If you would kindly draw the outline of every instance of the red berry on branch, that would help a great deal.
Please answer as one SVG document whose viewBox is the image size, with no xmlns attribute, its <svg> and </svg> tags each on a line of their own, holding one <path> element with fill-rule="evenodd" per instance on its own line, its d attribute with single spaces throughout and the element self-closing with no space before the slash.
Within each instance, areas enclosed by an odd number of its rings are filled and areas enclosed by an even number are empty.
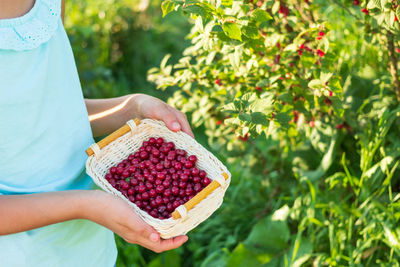
<svg viewBox="0 0 400 267">
<path fill-rule="evenodd" d="M 369 13 L 368 9 L 367 8 L 363 8 L 361 11 L 366 15 L 370 14 Z"/>
<path fill-rule="evenodd" d="M 220 85 L 222 85 L 222 83 L 220 79 L 216 79 L 215 82 L 215 84 Z"/>
<path fill-rule="evenodd" d="M 354 5 L 358 6 L 360 4 L 359 1 L 360 0 L 354 0 L 353 3 Z"/>
<path fill-rule="evenodd" d="M 333 93 L 332 91 L 329 91 L 329 97 L 332 97 Z"/>
<path fill-rule="evenodd" d="M 275 55 L 274 62 L 275 64 L 279 64 L 280 62 L 280 58 L 282 57 L 278 54 L 279 55 Z"/>
<path fill-rule="evenodd" d="M 238 139 L 244 142 L 247 142 L 249 138 L 249 134 L 248 136 L 247 132 L 245 136 L 238 136 Z"/>
<path fill-rule="evenodd" d="M 312 129 L 313 127 L 314 129 L 315 125 L 314 121 L 310 121 L 309 124 Z"/>
<path fill-rule="evenodd" d="M 256 86 L 256 90 L 260 92 L 262 91 L 262 88 L 260 86 Z"/>
<path fill-rule="evenodd" d="M 335 124 L 335 129 L 342 129 L 346 126 L 343 124 L 337 124 L 336 126 Z"/>
<path fill-rule="evenodd" d="M 394 20 L 395 22 L 399 20 L 398 19 L 396 15 Z"/>
<path fill-rule="evenodd" d="M 398 53 L 400 53 L 400 48 L 396 48 L 395 51 Z"/>
<path fill-rule="evenodd" d="M 329 98 L 325 98 L 324 103 L 329 106 L 333 103 L 332 102 Z"/>
<path fill-rule="evenodd" d="M 286 18 L 289 14 L 289 10 L 288 7 L 287 7 L 283 5 L 281 5 L 279 9 L 279 13 L 285 16 Z"/>
<path fill-rule="evenodd" d="M 323 50 L 317 49 L 317 52 L 318 56 L 323 57 L 325 56 L 325 52 L 321 51 Z"/>
</svg>

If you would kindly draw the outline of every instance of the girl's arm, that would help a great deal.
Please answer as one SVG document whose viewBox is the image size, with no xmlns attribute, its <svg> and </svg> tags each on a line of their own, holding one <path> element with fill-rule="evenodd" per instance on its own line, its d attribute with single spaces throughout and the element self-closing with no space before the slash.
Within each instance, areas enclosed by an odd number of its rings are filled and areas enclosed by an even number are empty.
<svg viewBox="0 0 400 267">
<path fill-rule="evenodd" d="M 53 192 L 22 195 L 0 195 L 0 235 L 12 234 L 37 228 L 52 224 L 74 219 L 87 219 L 104 226 L 122 237 L 128 242 L 138 244 L 156 252 L 160 252 L 176 248 L 183 244 L 187 240 L 187 236 L 182 236 L 166 240 L 162 240 L 157 232 L 138 217 L 127 203 L 117 197 L 102 191 L 94 190 L 72 190 L 70 191 Z"/>
<path fill-rule="evenodd" d="M 193 134 L 191 130 L 185 114 L 173 108 L 164 102 L 152 96 L 141 94 L 134 94 L 116 98 L 104 99 L 87 99 L 85 100 L 94 137 L 106 135 L 114 131 L 131 119 L 136 118 L 150 118 L 164 121 L 169 129 L 173 131 L 177 131 L 182 130 L 193 137 Z"/>
</svg>

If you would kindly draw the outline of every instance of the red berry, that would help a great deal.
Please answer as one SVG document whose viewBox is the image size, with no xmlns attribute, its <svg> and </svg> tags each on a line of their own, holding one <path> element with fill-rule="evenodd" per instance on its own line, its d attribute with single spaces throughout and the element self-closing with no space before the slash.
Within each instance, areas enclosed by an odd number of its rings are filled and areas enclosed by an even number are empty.
<svg viewBox="0 0 400 267">
<path fill-rule="evenodd" d="M 193 163 L 190 161 L 186 161 L 184 164 L 185 168 L 189 169 L 193 167 Z"/>
<path fill-rule="evenodd" d="M 211 180 L 207 177 L 206 177 L 202 180 L 202 184 L 205 186 L 206 186 L 211 183 Z"/>
<path fill-rule="evenodd" d="M 130 196 L 134 195 L 135 191 L 134 188 L 129 188 L 127 192 L 128 195 Z"/>
<path fill-rule="evenodd" d="M 276 54 L 278 55 L 275 55 L 274 62 L 275 64 L 279 64 L 280 62 L 280 58 L 281 58 L 280 54 Z"/>
<path fill-rule="evenodd" d="M 149 213 L 152 217 L 157 218 L 158 217 L 158 213 L 157 210 L 151 210 Z"/>
<path fill-rule="evenodd" d="M 201 170 L 200 169 L 199 176 L 201 178 L 205 178 L 207 174 L 206 173 L 205 171 Z"/>
<path fill-rule="evenodd" d="M 157 193 L 155 190 L 156 189 L 151 189 L 149 192 L 150 197 L 152 197 L 152 198 L 156 197 Z"/>
<path fill-rule="evenodd" d="M 333 103 L 332 102 L 329 98 L 325 98 L 324 103 L 329 106 Z"/>
<path fill-rule="evenodd" d="M 215 82 L 216 85 L 222 85 L 222 83 L 220 79 L 216 79 Z"/>
<path fill-rule="evenodd" d="M 140 185 L 138 189 L 138 192 L 142 193 L 146 191 L 147 189 L 144 185 Z"/>
<path fill-rule="evenodd" d="M 182 164 L 180 162 L 176 162 L 174 166 L 175 169 L 177 170 L 181 170 L 182 168 Z"/>
<path fill-rule="evenodd" d="M 360 4 L 359 1 L 360 0 L 354 0 L 353 3 L 354 5 L 358 6 Z"/>
<path fill-rule="evenodd" d="M 180 206 L 180 202 L 176 200 L 177 201 L 172 202 L 174 203 L 172 204 L 174 209 L 175 209 Z"/>
<path fill-rule="evenodd" d="M 195 177 L 193 177 L 193 181 L 194 183 L 198 183 L 201 182 L 201 178 L 197 176 Z"/>
<path fill-rule="evenodd" d="M 363 8 L 361 11 L 366 15 L 370 14 L 369 13 L 368 9 L 367 8 Z"/>
<path fill-rule="evenodd" d="M 160 137 L 156 139 L 156 143 L 159 145 L 162 145 L 164 143 L 164 139 L 161 137 Z"/>
<path fill-rule="evenodd" d="M 156 139 L 154 137 L 150 137 L 152 138 L 149 138 L 148 142 L 151 146 L 152 145 L 156 144 Z"/>
<path fill-rule="evenodd" d="M 111 167 L 110 169 L 110 173 L 113 174 L 115 174 L 117 169 L 116 167 Z"/>
<path fill-rule="evenodd" d="M 181 189 L 186 188 L 187 184 L 185 181 L 181 181 L 180 183 L 179 181 L 179 188 L 183 188 Z"/>
<path fill-rule="evenodd" d="M 166 206 L 166 208 L 168 212 L 172 212 L 174 209 L 173 205 L 170 203 L 169 202 Z"/>
<path fill-rule="evenodd" d="M 199 183 L 197 183 L 195 184 L 193 189 L 197 192 L 198 192 L 202 190 L 202 185 Z"/>
<path fill-rule="evenodd" d="M 147 200 L 151 197 L 150 196 L 148 192 L 144 192 L 143 194 L 142 192 L 142 198 L 143 200 Z"/>
<path fill-rule="evenodd" d="M 159 184 L 156 188 L 156 193 L 160 194 L 164 192 L 164 186 L 160 185 Z"/>
<path fill-rule="evenodd" d="M 320 57 L 324 57 L 325 56 L 325 52 L 321 51 L 323 50 L 317 49 L 317 53 Z"/>
<path fill-rule="evenodd" d="M 155 200 L 156 205 L 159 206 L 163 204 L 163 201 L 161 197 L 159 196 L 157 196 Z"/>
<path fill-rule="evenodd" d="M 171 188 L 171 191 L 173 195 L 178 195 L 179 193 L 179 188 L 175 186 Z"/>
<path fill-rule="evenodd" d="M 190 155 L 188 158 L 189 161 L 193 163 L 196 163 L 197 159 L 198 158 L 194 155 Z"/>
</svg>

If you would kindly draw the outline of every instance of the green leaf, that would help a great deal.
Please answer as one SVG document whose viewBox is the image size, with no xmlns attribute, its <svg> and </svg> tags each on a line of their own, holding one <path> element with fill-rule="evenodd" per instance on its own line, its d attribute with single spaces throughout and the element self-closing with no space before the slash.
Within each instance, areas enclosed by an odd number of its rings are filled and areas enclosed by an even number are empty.
<svg viewBox="0 0 400 267">
<path fill-rule="evenodd" d="M 322 80 L 317 79 L 313 79 L 315 80 L 311 80 L 308 84 L 308 87 L 315 89 L 317 89 L 324 86 L 324 84 L 320 81 Z"/>
<path fill-rule="evenodd" d="M 276 14 L 278 11 L 280 7 L 280 1 L 275 1 L 271 9 L 272 13 L 272 14 Z"/>
<path fill-rule="evenodd" d="M 148 262 L 147 267 L 158 267 L 165 266 L 176 267 L 181 266 L 181 258 L 177 251 L 176 250 L 172 250 L 165 252 L 157 257 L 149 263 Z"/>
<path fill-rule="evenodd" d="M 271 215 L 262 219 L 255 224 L 246 240 L 244 242 L 245 246 L 251 250 L 256 252 L 263 253 L 277 254 L 288 247 L 288 243 L 290 235 L 289 228 L 286 221 L 277 220 L 273 220 Z"/>
<path fill-rule="evenodd" d="M 232 22 L 225 22 L 222 26 L 223 29 L 226 35 L 232 39 L 235 39 L 241 41 L 241 32 L 239 27 L 236 23 Z"/>
<path fill-rule="evenodd" d="M 264 113 L 259 112 L 255 112 L 250 114 L 251 115 L 251 119 L 252 123 L 267 126 L 269 125 L 269 121 Z"/>
<path fill-rule="evenodd" d="M 235 248 L 227 262 L 226 266 L 243 266 L 260 267 L 265 263 L 269 261 L 273 257 L 270 255 L 265 255 L 264 263 L 258 259 L 259 256 L 251 250 L 247 248 L 246 247 L 243 243 L 239 243 L 239 245 Z"/>
<path fill-rule="evenodd" d="M 247 26 L 243 26 L 242 29 L 242 33 L 247 37 L 251 39 L 257 39 L 259 35 L 258 30 L 255 26 L 251 25 L 251 26 L 249 25 Z"/>
<path fill-rule="evenodd" d="M 371 9 L 376 7 L 377 8 L 382 9 L 381 0 L 371 0 L 368 5 L 368 9 Z"/>
<path fill-rule="evenodd" d="M 161 5 L 163 16 L 164 17 L 169 13 L 173 11 L 175 7 L 175 3 L 173 1 L 169 0 L 164 0 L 166 1 L 163 1 Z"/>
<path fill-rule="evenodd" d="M 252 118 L 251 115 L 244 113 L 240 113 L 242 114 L 239 114 L 238 118 L 242 121 L 246 122 L 250 122 Z"/>
<path fill-rule="evenodd" d="M 328 73 L 322 72 L 320 76 L 320 80 L 322 84 L 324 84 L 329 81 L 330 78 L 332 77 L 333 73 Z"/>
<path fill-rule="evenodd" d="M 273 107 L 273 96 L 268 96 L 270 97 L 260 98 L 262 99 L 257 99 L 250 104 L 249 107 L 250 111 L 255 112 L 260 112 L 269 114 L 272 111 Z"/>
<path fill-rule="evenodd" d="M 396 13 L 397 18 L 400 19 L 400 4 L 396 9 L 395 13 Z"/>
<path fill-rule="evenodd" d="M 291 121 L 292 117 L 286 113 L 277 113 L 275 116 L 276 121 L 283 127 L 287 128 L 290 121 Z"/>
<path fill-rule="evenodd" d="M 285 102 L 287 102 L 287 103 L 292 101 L 292 95 L 288 93 L 284 93 L 280 95 L 279 94 L 278 99 L 279 99 Z"/>
<path fill-rule="evenodd" d="M 200 4 L 192 4 L 194 5 L 189 5 L 184 8 L 183 10 L 189 13 L 201 16 L 203 19 L 207 19 L 212 18 L 212 13 L 209 9 L 208 7 L 200 6 Z"/>
<path fill-rule="evenodd" d="M 231 7 L 233 3 L 233 0 L 222 0 L 221 3 L 223 6 L 227 7 Z"/>
<path fill-rule="evenodd" d="M 289 251 L 286 255 L 286 259 L 287 257 L 289 264 L 290 262 L 289 266 L 294 267 L 299 267 L 303 265 L 311 256 L 312 250 L 312 246 L 311 242 L 307 239 L 303 238 L 301 236 L 295 240 L 291 245 L 291 247 Z"/>
<path fill-rule="evenodd" d="M 271 15 L 267 12 L 261 9 L 256 9 L 251 15 L 252 19 L 257 22 L 261 22 L 261 23 L 272 19 Z"/>
</svg>

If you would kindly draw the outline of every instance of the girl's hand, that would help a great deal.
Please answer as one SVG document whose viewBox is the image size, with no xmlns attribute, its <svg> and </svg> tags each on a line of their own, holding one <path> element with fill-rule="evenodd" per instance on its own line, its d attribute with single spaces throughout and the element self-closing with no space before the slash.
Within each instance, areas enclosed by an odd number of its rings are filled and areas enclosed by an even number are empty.
<svg viewBox="0 0 400 267">
<path fill-rule="evenodd" d="M 190 127 L 185 114 L 181 112 L 170 106 L 166 103 L 157 98 L 148 95 L 142 94 L 135 94 L 132 99 L 133 107 L 136 111 L 139 118 L 148 118 L 160 120 L 164 121 L 167 127 L 171 130 L 175 132 L 181 130 L 191 136 L 194 137 L 193 133 Z"/>
<path fill-rule="evenodd" d="M 127 242 L 140 245 L 158 253 L 177 248 L 188 240 L 188 236 L 180 236 L 166 240 L 161 239 L 157 231 L 143 221 L 125 201 L 111 194 L 99 190 L 91 191 L 92 196 L 86 204 L 86 206 L 83 217 L 104 226 L 120 236 Z"/>
</svg>

